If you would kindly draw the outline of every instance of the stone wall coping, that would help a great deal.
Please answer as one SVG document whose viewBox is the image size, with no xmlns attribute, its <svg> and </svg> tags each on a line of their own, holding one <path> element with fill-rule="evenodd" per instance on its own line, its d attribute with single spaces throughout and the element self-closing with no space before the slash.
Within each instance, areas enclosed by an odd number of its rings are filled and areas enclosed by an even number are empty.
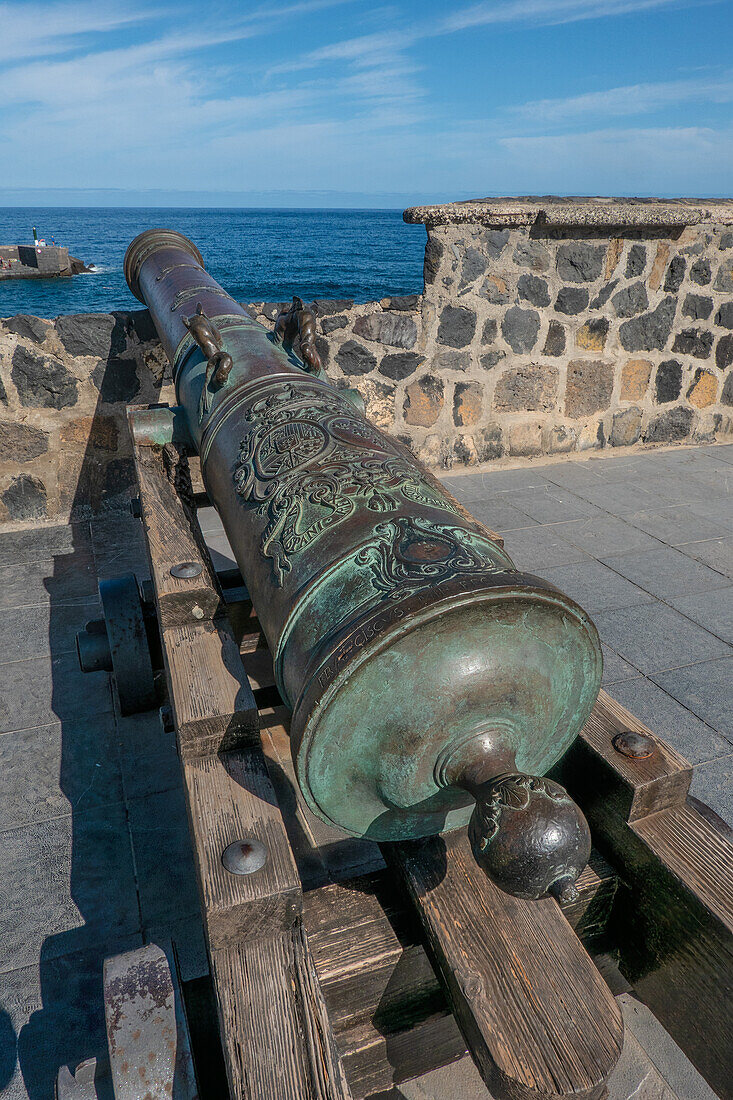
<svg viewBox="0 0 733 1100">
<path fill-rule="evenodd" d="M 405 222 L 415 224 L 438 225 L 476 223 L 491 226 L 545 226 L 549 228 L 642 227 L 681 227 L 707 222 L 733 224 L 733 199 L 677 199 L 671 200 L 603 197 L 581 198 L 548 196 L 544 197 L 491 198 L 408 208 L 403 215 Z"/>
</svg>

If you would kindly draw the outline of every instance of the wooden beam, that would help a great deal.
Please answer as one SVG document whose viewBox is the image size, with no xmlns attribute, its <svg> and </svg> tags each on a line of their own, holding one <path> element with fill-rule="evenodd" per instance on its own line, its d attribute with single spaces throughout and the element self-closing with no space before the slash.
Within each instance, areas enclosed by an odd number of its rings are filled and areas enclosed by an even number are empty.
<svg viewBox="0 0 733 1100">
<path fill-rule="evenodd" d="M 477 867 L 464 832 L 391 846 L 390 858 L 402 875 L 422 921 L 430 954 L 448 990 L 456 1018 L 479 1070 L 492 1093 L 517 1100 L 569 1097 L 598 1100 L 605 1094 L 605 1082 L 618 1060 L 623 1042 L 623 1022 L 616 1002 L 553 898 L 527 902 L 501 892 Z"/>
</svg>

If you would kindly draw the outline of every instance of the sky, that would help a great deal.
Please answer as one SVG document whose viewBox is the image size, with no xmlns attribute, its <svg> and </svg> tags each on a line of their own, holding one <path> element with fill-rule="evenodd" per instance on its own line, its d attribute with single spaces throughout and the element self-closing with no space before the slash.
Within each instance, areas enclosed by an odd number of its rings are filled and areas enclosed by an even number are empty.
<svg viewBox="0 0 733 1100">
<path fill-rule="evenodd" d="M 733 190 L 733 0 L 394 0 L 273 0 L 269 3 L 197 0 L 82 0 L 63 2 L 0 0 L 0 151 L 0 205 L 148 205 L 386 207 L 496 195 L 564 194 L 730 196 Z"/>
</svg>

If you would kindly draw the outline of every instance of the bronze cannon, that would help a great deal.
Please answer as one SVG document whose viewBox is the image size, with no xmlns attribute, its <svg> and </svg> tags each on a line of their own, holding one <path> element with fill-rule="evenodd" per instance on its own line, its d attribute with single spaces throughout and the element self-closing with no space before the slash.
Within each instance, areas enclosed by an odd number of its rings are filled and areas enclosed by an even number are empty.
<svg viewBox="0 0 733 1100">
<path fill-rule="evenodd" d="M 552 584 L 517 569 L 506 553 L 400 442 L 375 428 L 359 410 L 354 394 L 331 384 L 320 369 L 307 316 L 301 325 L 302 360 L 290 346 L 302 302 L 269 333 L 208 275 L 196 246 L 176 232 L 153 228 L 137 237 L 126 251 L 125 274 L 132 292 L 147 305 L 173 368 L 177 397 L 200 461 L 205 487 L 220 516 L 272 653 L 280 696 L 292 711 L 291 742 L 297 778 L 307 803 L 317 815 L 351 834 L 383 842 L 422 837 L 467 825 L 476 859 L 501 887 L 522 897 L 570 894 L 590 851 L 589 826 L 561 786 L 543 777 L 573 742 L 596 702 L 603 664 L 597 633 L 587 614 Z"/>
</svg>

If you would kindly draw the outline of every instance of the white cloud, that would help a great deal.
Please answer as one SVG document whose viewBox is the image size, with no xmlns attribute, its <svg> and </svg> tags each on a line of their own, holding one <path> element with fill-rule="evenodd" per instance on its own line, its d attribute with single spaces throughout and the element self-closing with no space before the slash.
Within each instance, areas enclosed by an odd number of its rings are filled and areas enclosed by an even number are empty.
<svg viewBox="0 0 733 1100">
<path fill-rule="evenodd" d="M 604 118 L 650 114 L 658 110 L 687 103 L 733 103 L 733 76 L 727 73 L 718 78 L 643 83 L 618 87 L 571 97 L 531 101 L 509 109 L 510 113 L 531 120 L 536 124 L 550 124 L 588 118 L 596 120 Z"/>
</svg>

